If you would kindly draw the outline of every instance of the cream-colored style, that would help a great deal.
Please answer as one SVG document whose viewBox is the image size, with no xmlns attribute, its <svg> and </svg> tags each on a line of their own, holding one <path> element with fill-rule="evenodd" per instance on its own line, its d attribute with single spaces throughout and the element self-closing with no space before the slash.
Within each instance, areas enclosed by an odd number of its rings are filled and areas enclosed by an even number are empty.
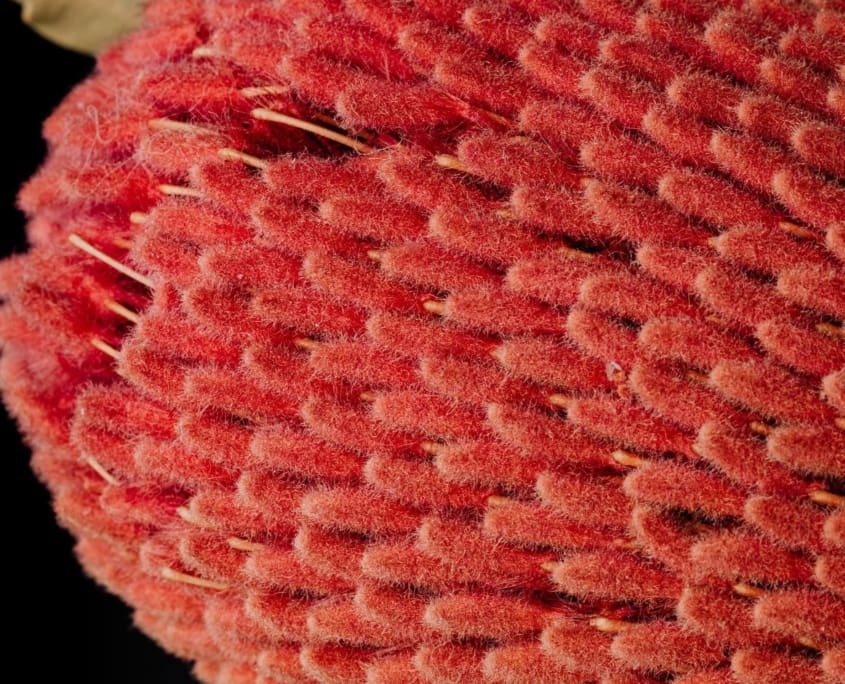
<svg viewBox="0 0 845 684">
<path fill-rule="evenodd" d="M 88 54 L 97 54 L 120 37 L 137 26 L 140 21 L 143 0 L 16 0 L 22 7 L 21 19 L 44 37 L 64 47 Z"/>
</svg>

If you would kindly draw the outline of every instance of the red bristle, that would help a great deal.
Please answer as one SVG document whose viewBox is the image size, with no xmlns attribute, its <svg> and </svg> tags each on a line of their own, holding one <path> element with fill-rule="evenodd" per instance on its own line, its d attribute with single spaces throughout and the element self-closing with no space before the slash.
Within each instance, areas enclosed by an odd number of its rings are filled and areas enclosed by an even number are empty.
<svg viewBox="0 0 845 684">
<path fill-rule="evenodd" d="M 786 499 L 762 496 L 749 497 L 745 504 L 745 519 L 775 540 L 795 549 L 804 549 L 818 552 L 826 546 L 823 540 L 822 530 L 827 516 L 824 512 L 815 506 Z"/>
<path fill-rule="evenodd" d="M 585 56 L 596 56 L 599 51 L 599 43 L 606 34 L 604 30 L 580 17 L 562 12 L 557 12 L 545 16 L 535 25 L 534 35 L 538 40 L 559 45 L 577 54 L 581 54 Z"/>
<path fill-rule="evenodd" d="M 505 279 L 506 286 L 514 292 L 535 298 L 553 305 L 567 306 L 577 303 L 582 283 L 589 277 L 606 271 L 606 264 L 595 263 L 588 256 L 583 260 L 561 256 L 530 259 L 522 259 L 509 266 Z"/>
<path fill-rule="evenodd" d="M 300 525 L 293 543 L 297 556 L 305 566 L 311 568 L 319 573 L 332 579 L 342 580 L 352 585 L 356 585 L 365 570 L 363 560 L 367 546 L 358 539 L 322 529 L 312 525 Z"/>
<path fill-rule="evenodd" d="M 390 277 L 424 289 L 447 291 L 466 288 L 491 287 L 497 284 L 499 277 L 490 269 L 449 251 L 433 240 L 422 240 L 415 242 L 407 242 L 394 244 L 385 249 L 379 249 L 372 256 L 376 258 L 382 270 Z"/>
<path fill-rule="evenodd" d="M 461 403 L 483 405 L 490 403 L 518 403 L 526 400 L 540 402 L 547 401 L 547 395 L 531 384 L 509 376 L 498 366 L 491 363 L 484 364 L 447 357 L 426 357 L 421 359 L 419 371 L 424 383 L 440 394 Z"/>
<path fill-rule="evenodd" d="M 567 417 L 576 425 L 604 438 L 616 440 L 626 445 L 659 453 L 670 451 L 680 454 L 692 454 L 691 446 L 693 439 L 691 435 L 669 423 L 656 417 L 641 407 L 621 399 L 599 397 L 588 399 L 575 399 L 567 406 Z"/>
<path fill-rule="evenodd" d="M 291 549 L 284 547 L 266 546 L 262 545 L 251 551 L 246 559 L 242 569 L 244 576 L 248 578 L 250 584 L 268 590 L 285 590 L 291 593 L 298 592 L 305 592 L 316 595 L 326 595 L 339 591 L 350 589 L 352 585 L 339 578 L 325 575 L 304 564 Z"/>
<path fill-rule="evenodd" d="M 845 211 L 842 207 L 845 203 L 845 189 L 831 182 L 819 175 L 811 174 L 803 169 L 788 166 L 776 171 L 771 178 L 771 188 L 779 200 L 798 218 L 821 230 L 826 230 L 833 224 L 842 222 L 845 218 Z"/>
<path fill-rule="evenodd" d="M 177 508 L 185 502 L 184 497 L 174 494 L 169 494 L 149 488 L 131 487 L 124 487 L 109 485 L 100 494 L 99 505 L 105 512 L 122 521 L 132 521 L 157 528 L 164 527 L 173 520 Z"/>
<path fill-rule="evenodd" d="M 801 125 L 791 133 L 791 142 L 794 147 L 807 163 L 837 176 L 845 178 L 845 133 L 841 128 L 828 124 L 812 122 Z"/>
<path fill-rule="evenodd" d="M 840 414 L 845 413 L 845 369 L 828 374 L 822 380 L 822 396 L 832 405 L 837 408 Z"/>
<path fill-rule="evenodd" d="M 789 299 L 803 307 L 831 315 L 840 319 L 845 318 L 845 277 L 839 269 L 818 265 L 805 264 L 791 268 L 779 274 L 777 285 L 778 291 Z"/>
<path fill-rule="evenodd" d="M 138 442 L 133 451 L 133 460 L 137 469 L 146 473 L 150 479 L 167 487 L 176 487 L 189 491 L 208 484 L 230 485 L 237 479 L 237 474 L 234 470 L 213 461 L 207 456 L 190 452 L 182 445 L 177 442 L 147 439 Z"/>
<path fill-rule="evenodd" d="M 701 270 L 695 278 L 695 289 L 704 302 L 718 314 L 742 326 L 753 327 L 771 318 L 774 312 L 790 311 L 789 301 L 778 293 L 775 288 L 751 278 L 736 269 L 720 265 L 712 265 Z"/>
<path fill-rule="evenodd" d="M 604 275 L 593 275 L 583 280 L 580 284 L 578 300 L 582 305 L 615 317 L 638 322 L 671 314 L 690 315 L 694 316 L 699 312 L 698 307 L 692 305 L 686 297 L 667 288 L 658 282 L 633 274 L 610 274 Z"/>
<path fill-rule="evenodd" d="M 845 570 L 843 570 L 843 561 L 845 561 L 845 554 L 830 553 L 817 559 L 815 567 L 814 578 L 820 585 L 841 598 L 845 598 Z"/>
<path fill-rule="evenodd" d="M 354 335 L 363 329 L 365 316 L 358 307 L 340 304 L 331 298 L 314 290 L 278 284 L 272 289 L 258 293 L 250 300 L 249 309 L 255 318 L 267 324 L 283 325 L 309 333 L 328 333 Z"/>
<path fill-rule="evenodd" d="M 586 183 L 583 195 L 594 213 L 594 219 L 603 230 L 601 237 L 617 237 L 637 244 L 649 239 L 677 244 L 695 245 L 703 243 L 710 234 L 690 224 L 687 220 L 673 212 L 670 207 L 651 195 L 626 189 L 618 185 L 592 180 Z"/>
<path fill-rule="evenodd" d="M 598 108 L 600 112 L 615 119 L 628 128 L 637 129 L 642 125 L 642 121 L 652 106 L 661 99 L 658 91 L 649 83 L 633 78 L 627 74 L 603 67 L 594 67 L 584 74 L 579 83 L 580 92 Z"/>
<path fill-rule="evenodd" d="M 483 332 L 515 335 L 531 333 L 559 333 L 565 328 L 566 319 L 553 309 L 509 293 L 488 288 L 451 293 L 443 303 L 445 317 L 458 325 Z"/>
<path fill-rule="evenodd" d="M 322 376 L 337 380 L 348 379 L 372 386 L 405 387 L 419 381 L 416 367 L 411 363 L 386 350 L 361 341 L 346 341 L 319 343 L 309 354 L 308 364 L 311 369 Z"/>
<path fill-rule="evenodd" d="M 576 152 L 584 139 L 591 139 L 604 133 L 607 127 L 617 130 L 617 125 L 607 120 L 596 120 L 584 105 L 564 100 L 552 101 L 545 99 L 531 99 L 519 111 L 519 123 L 521 128 L 539 136 L 564 152 Z"/>
<path fill-rule="evenodd" d="M 505 548 L 487 536 L 476 526 L 429 517 L 421 526 L 419 532 L 419 543 L 422 550 L 444 564 L 461 567 L 461 573 L 484 586 L 523 584 L 532 587 L 544 587 L 548 585 L 546 574 L 541 565 L 553 558 L 551 554 L 528 551 L 516 548 Z"/>
<path fill-rule="evenodd" d="M 789 636 L 795 636 L 814 641 L 818 640 L 839 643 L 845 641 L 845 623 L 840 619 L 845 612 L 845 603 L 821 592 L 801 590 L 771 592 L 758 599 L 754 608 L 754 621 L 761 629 Z"/>
<path fill-rule="evenodd" d="M 415 641 L 428 641 L 438 638 L 439 634 L 425 622 L 424 617 L 428 600 L 424 594 L 418 594 L 409 589 L 388 587 L 382 584 L 360 583 L 354 595 L 354 603 L 359 613 L 366 619 L 378 624 L 383 628 L 410 642 Z"/>
<path fill-rule="evenodd" d="M 657 103 L 646 112 L 641 123 L 642 130 L 663 148 L 686 162 L 701 166 L 706 169 L 714 166 L 714 160 L 710 148 L 712 130 L 708 125 L 683 111 L 663 103 Z"/>
<path fill-rule="evenodd" d="M 653 318 L 647 321 L 640 330 L 638 338 L 641 348 L 650 354 L 679 360 L 698 368 L 711 368 L 723 359 L 749 360 L 756 357 L 754 350 L 739 338 L 721 330 L 706 321 L 674 317 L 672 318 Z"/>
<path fill-rule="evenodd" d="M 402 355 L 415 358 L 419 355 L 455 354 L 460 356 L 483 357 L 495 346 L 494 342 L 450 326 L 446 326 L 430 321 L 393 315 L 385 312 L 374 313 L 367 322 L 367 332 L 377 343 Z"/>
<path fill-rule="evenodd" d="M 628 136 L 611 136 L 607 135 L 587 142 L 581 146 L 579 156 L 581 163 L 602 177 L 637 187 L 654 190 L 663 175 L 670 171 L 674 165 L 674 160 L 656 146 L 640 141 Z"/>
<path fill-rule="evenodd" d="M 329 529 L 378 536 L 392 536 L 410 533 L 420 525 L 421 516 L 412 510 L 364 489 L 346 487 L 312 491 L 303 497 L 301 503 L 301 512 L 307 518 Z"/>
<path fill-rule="evenodd" d="M 636 332 L 629 327 L 581 306 L 574 306 L 570 310 L 567 320 L 566 331 L 569 337 L 588 354 L 605 363 L 615 364 L 624 369 L 632 366 L 639 354 Z"/>
<path fill-rule="evenodd" d="M 255 647 L 260 648 L 269 646 L 273 640 L 270 635 L 246 613 L 243 598 L 239 597 L 218 598 L 207 605 L 204 615 L 204 622 L 209 633 L 214 641 L 225 651 L 229 645 L 235 646 L 234 653 L 241 653 L 241 643 L 248 651 Z"/>
<path fill-rule="evenodd" d="M 568 421 L 530 409 L 510 405 L 490 404 L 487 410 L 487 421 L 492 429 L 504 443 L 518 449 L 527 455 L 538 453 L 557 462 L 596 467 L 606 466 L 611 463 L 609 452 L 605 457 L 600 443 L 580 431 Z"/>
<path fill-rule="evenodd" d="M 472 438 L 481 436 L 485 430 L 483 426 L 483 414 L 480 409 L 456 406 L 454 402 L 431 393 L 412 390 L 398 390 L 391 392 L 382 392 L 377 394 L 372 404 L 372 414 L 375 419 L 391 430 L 398 432 L 404 431 L 431 438 L 448 437 L 455 438 L 463 435 Z"/>
<path fill-rule="evenodd" d="M 319 204 L 319 214 L 322 219 L 339 230 L 358 236 L 385 242 L 406 239 L 414 239 L 424 236 L 427 230 L 426 220 L 420 213 L 398 202 L 391 202 L 382 197 L 377 198 L 340 196 L 330 196 Z M 374 215 L 379 217 L 379 221 L 374 221 Z"/>
<path fill-rule="evenodd" d="M 593 391 L 599 389 L 609 389 L 614 386 L 612 380 L 608 378 L 606 366 L 594 359 L 582 354 L 572 347 L 561 345 L 554 338 L 532 337 L 507 339 L 492 352 L 494 356 L 508 372 L 550 387 L 562 387 L 585 391 Z"/>
<path fill-rule="evenodd" d="M 670 102 L 702 119 L 718 124 L 729 126 L 736 126 L 736 110 L 744 91 L 722 79 L 703 72 L 682 74 L 666 86 L 666 93 Z"/>
<path fill-rule="evenodd" d="M 532 37 L 531 23 L 528 17 L 496 1 L 481 0 L 469 5 L 463 13 L 462 18 L 463 24 L 469 33 L 476 37 L 479 41 L 491 47 L 508 58 L 515 58 L 517 50 L 514 48 Z"/>
<path fill-rule="evenodd" d="M 700 531 L 685 523 L 672 511 L 662 511 L 646 506 L 638 505 L 633 508 L 630 527 L 645 554 L 658 561 L 684 578 L 693 577 L 694 565 L 690 558 L 690 549 L 700 536 Z"/>
<path fill-rule="evenodd" d="M 695 451 L 711 463 L 715 465 L 733 480 L 747 487 L 758 488 L 764 492 L 794 497 L 806 492 L 806 484 L 788 469 L 773 463 L 767 458 L 765 446 L 751 434 L 739 432 L 727 424 L 711 420 L 700 428 L 695 445 Z"/>
<path fill-rule="evenodd" d="M 601 548 L 612 544 L 617 537 L 609 533 L 604 533 L 576 524 L 562 516 L 552 508 L 514 501 L 506 503 L 490 503 L 483 519 L 483 528 L 486 534 L 505 543 L 531 548 L 574 549 Z"/>
<path fill-rule="evenodd" d="M 412 652 L 399 652 L 399 653 L 384 655 L 368 664 L 366 671 L 366 684 L 425 684 L 425 681 L 417 670 L 413 662 Z"/>
<path fill-rule="evenodd" d="M 812 574 L 809 561 L 801 555 L 784 549 L 780 546 L 747 531 L 738 530 L 719 533 L 699 542 L 692 547 L 691 556 L 696 565 L 697 573 L 702 577 L 712 576 L 734 581 L 745 581 L 775 584 L 789 582 L 806 582 Z"/>
<path fill-rule="evenodd" d="M 714 641 L 707 636 L 693 632 L 674 622 L 656 620 L 632 626 L 624 630 L 614 638 L 611 648 L 611 653 L 628 667 L 653 673 L 670 672 L 685 672 L 717 666 L 725 660 L 722 644 Z"/>
<path fill-rule="evenodd" d="M 530 681 L 534 684 L 577 684 L 582 681 L 581 676 L 557 664 L 547 656 L 534 644 L 514 644 L 495 648 L 487 652 L 482 665 L 485 681 L 501 684 L 519 684 Z"/>
<path fill-rule="evenodd" d="M 677 599 L 681 590 L 681 582 L 671 574 L 631 554 L 608 551 L 574 554 L 554 568 L 551 574 L 560 591 L 585 599 L 604 599 L 638 601 L 658 601 L 664 599 Z"/>
<path fill-rule="evenodd" d="M 814 265 L 822 267 L 827 265 L 828 259 L 821 249 L 807 242 L 795 240 L 784 231 L 777 228 L 752 228 L 732 228 L 720 234 L 711 244 L 721 255 L 735 264 L 750 270 L 773 275 L 777 275 L 801 264 Z"/>
<path fill-rule="evenodd" d="M 845 478 L 845 433 L 832 427 L 791 426 L 776 429 L 767 437 L 767 449 L 769 457 L 799 471 L 822 475 L 829 474 Z"/>
<path fill-rule="evenodd" d="M 578 84 L 583 74 L 587 71 L 589 63 L 578 57 L 561 52 L 549 44 L 534 41 L 530 41 L 522 46 L 518 54 L 518 60 L 523 69 L 543 87 L 552 93 L 566 97 L 578 92 Z"/>
<path fill-rule="evenodd" d="M 579 178 L 577 171 L 563 163 L 558 155 L 550 147 L 527 138 L 492 134 L 488 133 L 467 137 L 460 140 L 457 147 L 457 155 L 468 167 L 471 172 L 505 187 L 517 185 L 551 185 L 567 187 L 575 187 Z"/>
<path fill-rule="evenodd" d="M 666 507 L 696 512 L 712 517 L 737 517 L 742 515 L 746 494 L 718 477 L 696 469 L 666 462 L 657 462 L 634 470 L 625 479 L 623 487 L 626 494 L 635 500 L 640 500 Z"/>
<path fill-rule="evenodd" d="M 828 678 L 832 682 L 845 678 L 845 647 L 839 647 L 831 648 L 824 651 L 821 662 L 821 666 L 823 671 Z"/>
<path fill-rule="evenodd" d="M 707 421 L 718 419 L 735 424 L 751 421 L 749 415 L 733 408 L 716 393 L 701 383 L 684 365 L 666 361 L 641 360 L 635 364 L 629 373 L 629 385 L 643 405 L 660 415 L 688 429 L 695 430 Z"/>
<path fill-rule="evenodd" d="M 541 648 L 548 657 L 573 673 L 580 673 L 578 681 L 583 681 L 585 675 L 598 677 L 613 673 L 623 668 L 620 662 L 611 655 L 610 650 L 612 636 L 594 627 L 587 622 L 576 618 L 558 618 L 545 628 L 540 638 Z"/>
<path fill-rule="evenodd" d="M 565 516 L 581 524 L 604 528 L 623 530 L 626 526 L 631 514 L 631 503 L 627 496 L 615 486 L 612 480 L 594 480 L 567 475 L 558 475 L 551 473 L 541 473 L 537 479 L 536 487 L 539 495 L 545 503 L 558 510 Z"/>
<path fill-rule="evenodd" d="M 487 487 L 503 487 L 507 489 L 529 489 L 533 486 L 537 471 L 554 467 L 554 456 L 549 456 L 541 451 L 535 454 L 527 455 L 506 447 L 499 442 L 493 440 L 486 442 L 462 442 L 437 446 L 434 464 L 441 476 L 448 481 Z"/>
<path fill-rule="evenodd" d="M 795 655 L 770 648 L 751 648 L 738 651 L 733 654 L 731 661 L 731 671 L 735 680 L 741 684 L 780 684 L 787 681 L 793 684 L 818 684 L 821 679 L 822 673 L 817 661 L 800 655 Z"/>
<path fill-rule="evenodd" d="M 309 678 L 329 684 L 346 684 L 350 682 L 362 681 L 367 663 L 373 656 L 372 650 L 340 645 L 303 645 L 300 651 L 300 660 L 304 672 Z"/>
<path fill-rule="evenodd" d="M 417 651 L 414 657 L 414 663 L 417 669 L 422 674 L 424 681 L 454 681 L 469 684 L 481 684 L 485 681 L 482 672 L 482 660 L 485 654 L 479 647 L 467 644 L 454 644 L 449 643 L 437 645 L 423 645 Z"/>
<path fill-rule="evenodd" d="M 490 58 L 480 62 L 466 61 L 448 57 L 437 61 L 433 71 L 433 80 L 441 86 L 471 103 L 496 111 L 507 117 L 515 115 L 526 101 L 536 94 L 537 88 L 523 72 L 505 63 L 500 63 Z"/>
<path fill-rule="evenodd" d="M 133 615 L 133 623 L 141 630 L 160 643 L 168 645 L 168 649 L 178 657 L 188 660 L 220 657 L 219 651 L 203 625 L 196 622 L 177 622 L 165 619 L 139 609 Z"/>
<path fill-rule="evenodd" d="M 758 411 L 771 418 L 801 422 L 832 418 L 833 412 L 818 396 L 817 390 L 799 377 L 770 363 L 753 361 L 719 361 L 710 374 L 710 383 L 730 400 Z"/>
<path fill-rule="evenodd" d="M 676 611 L 682 625 L 702 635 L 706 635 L 727 647 L 746 648 L 769 638 L 754 624 L 753 603 L 730 589 L 706 586 L 688 586 L 680 597 Z"/>
<path fill-rule="evenodd" d="M 325 599 L 312 606 L 307 617 L 308 637 L 316 642 L 343 643 L 355 646 L 398 648 L 409 644 L 402 635 L 387 629 L 361 616 L 349 595 Z"/>
<path fill-rule="evenodd" d="M 439 632 L 453 639 L 482 638 L 507 641 L 540 631 L 550 618 L 550 613 L 540 605 L 535 605 L 516 597 L 509 597 L 484 594 L 460 594 L 460 593 L 432 600 L 426 608 L 424 618 L 425 622 Z"/>
</svg>

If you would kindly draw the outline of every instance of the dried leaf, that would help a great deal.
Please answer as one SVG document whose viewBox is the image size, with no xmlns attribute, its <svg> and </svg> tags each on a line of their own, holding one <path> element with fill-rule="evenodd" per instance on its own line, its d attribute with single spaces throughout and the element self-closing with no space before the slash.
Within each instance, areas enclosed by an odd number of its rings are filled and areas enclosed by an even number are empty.
<svg viewBox="0 0 845 684">
<path fill-rule="evenodd" d="M 88 54 L 96 54 L 139 25 L 142 15 L 143 0 L 16 0 L 22 7 L 21 17 L 23 21 L 44 37 L 64 47 Z"/>
</svg>

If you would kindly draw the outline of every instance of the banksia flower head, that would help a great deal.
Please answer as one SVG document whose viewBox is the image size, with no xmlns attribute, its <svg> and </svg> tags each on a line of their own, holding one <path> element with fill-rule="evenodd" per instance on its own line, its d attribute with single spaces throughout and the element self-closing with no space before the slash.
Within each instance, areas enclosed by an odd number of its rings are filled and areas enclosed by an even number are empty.
<svg viewBox="0 0 845 684">
<path fill-rule="evenodd" d="M 134 607 L 136 625 L 172 652 L 194 662 L 199 680 L 226 684 L 284 682 L 704 683 L 841 682 L 845 676 L 845 189 L 845 13 L 832 2 L 615 2 L 536 0 L 152 1 L 144 28 L 101 56 L 97 74 L 77 88 L 44 125 L 51 156 L 19 196 L 29 219 L 30 252 L 2 264 L 2 386 L 33 450 L 33 467 L 51 490 L 59 520 L 76 536 L 79 560 L 91 575 Z"/>
</svg>

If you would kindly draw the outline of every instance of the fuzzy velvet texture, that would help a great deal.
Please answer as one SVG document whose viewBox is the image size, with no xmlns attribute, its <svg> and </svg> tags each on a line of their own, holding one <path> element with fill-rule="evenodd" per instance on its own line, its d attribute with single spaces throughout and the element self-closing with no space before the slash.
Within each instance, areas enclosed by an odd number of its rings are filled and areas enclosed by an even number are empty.
<svg viewBox="0 0 845 684">
<path fill-rule="evenodd" d="M 133 606 L 137 626 L 178 656 L 195 661 L 199 680 L 223 684 L 292 682 L 689 684 L 841 682 L 845 676 L 845 520 L 841 506 L 845 473 L 845 232 L 845 7 L 832 0 L 677 1 L 437 0 L 153 0 L 143 30 L 102 55 L 96 75 L 75 90 L 44 125 L 51 156 L 19 196 L 29 219 L 30 251 L 0 265 L 3 393 L 33 449 L 33 467 L 53 494 L 59 521 L 76 536 L 79 560 L 94 578 Z M 363 152 L 253 114 L 265 108 L 353 135 Z M 72 233 L 143 275 L 141 284 L 76 248 Z M 263 160 L 251 167 L 231 150 Z"/>
</svg>

